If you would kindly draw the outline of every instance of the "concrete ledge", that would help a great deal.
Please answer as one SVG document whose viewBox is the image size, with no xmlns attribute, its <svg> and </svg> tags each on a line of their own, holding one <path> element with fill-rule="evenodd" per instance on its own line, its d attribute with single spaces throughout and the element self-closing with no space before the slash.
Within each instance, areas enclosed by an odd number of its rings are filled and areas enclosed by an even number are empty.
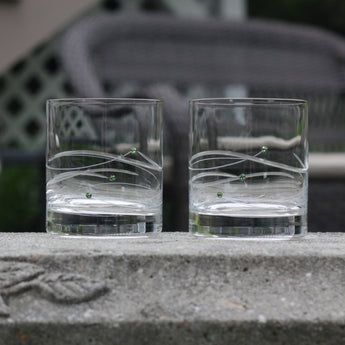
<svg viewBox="0 0 345 345">
<path fill-rule="evenodd" d="M 16 234 L 2 233 L 0 237 L 0 344 L 10 345 L 15 344 L 113 344 L 237 344 L 345 344 L 345 234 L 339 233 L 311 234 L 299 241 L 249 242 L 199 239 L 185 233 L 165 233 L 144 238 L 93 239 L 87 238 L 74 239 L 39 233 Z"/>
<path fill-rule="evenodd" d="M 312 152 L 309 155 L 309 178 L 340 178 L 345 179 L 345 152 L 320 153 Z"/>
</svg>

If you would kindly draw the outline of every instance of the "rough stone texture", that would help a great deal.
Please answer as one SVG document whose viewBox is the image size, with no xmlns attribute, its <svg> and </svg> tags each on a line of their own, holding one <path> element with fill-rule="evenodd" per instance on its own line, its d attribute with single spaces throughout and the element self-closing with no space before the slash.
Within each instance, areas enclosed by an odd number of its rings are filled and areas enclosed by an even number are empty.
<svg viewBox="0 0 345 345">
<path fill-rule="evenodd" d="M 194 237 L 186 233 L 163 233 L 159 235 L 143 237 L 103 239 L 95 238 L 69 238 L 40 233 L 13 234 L 1 233 L 0 240 L 0 345 L 25 344 L 84 344 L 120 345 L 143 344 L 199 344 L 257 344 L 345 344 L 345 233 L 310 234 L 300 241 L 237 241 L 202 239 Z"/>
</svg>

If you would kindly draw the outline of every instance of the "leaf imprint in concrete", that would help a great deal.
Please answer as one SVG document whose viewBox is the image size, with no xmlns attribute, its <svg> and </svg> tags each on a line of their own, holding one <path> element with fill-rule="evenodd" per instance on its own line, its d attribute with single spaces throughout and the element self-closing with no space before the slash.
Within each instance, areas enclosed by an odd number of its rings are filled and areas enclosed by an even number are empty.
<svg viewBox="0 0 345 345">
<path fill-rule="evenodd" d="M 38 265 L 29 263 L 12 261 L 0 261 L 0 316 L 8 317 L 10 314 L 10 307 L 5 303 L 4 299 L 8 296 L 24 293 L 31 290 L 35 290 L 39 292 L 41 296 L 55 303 L 79 303 L 91 300 L 107 292 L 108 290 L 104 281 L 93 279 L 87 276 L 72 273 L 56 272 L 48 272 L 42 267 Z"/>
</svg>

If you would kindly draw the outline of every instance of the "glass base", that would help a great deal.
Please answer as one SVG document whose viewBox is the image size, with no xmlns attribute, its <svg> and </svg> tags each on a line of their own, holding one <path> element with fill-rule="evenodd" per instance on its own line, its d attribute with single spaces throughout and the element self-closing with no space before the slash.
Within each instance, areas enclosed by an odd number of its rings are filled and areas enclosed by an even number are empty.
<svg viewBox="0 0 345 345">
<path fill-rule="evenodd" d="M 233 217 L 190 213 L 190 218 L 189 231 L 193 234 L 197 236 L 212 238 L 237 239 L 249 239 L 256 240 L 260 239 L 277 240 L 286 240 L 303 236 L 307 233 L 307 215 L 276 217 Z"/>
<path fill-rule="evenodd" d="M 113 215 L 111 216 L 95 215 L 72 214 L 53 212 L 48 212 L 47 217 L 46 228 L 47 232 L 65 235 L 77 235 L 100 236 L 120 236 L 137 235 L 151 233 L 157 233 L 162 231 L 162 225 L 161 218 L 156 215 Z"/>
</svg>

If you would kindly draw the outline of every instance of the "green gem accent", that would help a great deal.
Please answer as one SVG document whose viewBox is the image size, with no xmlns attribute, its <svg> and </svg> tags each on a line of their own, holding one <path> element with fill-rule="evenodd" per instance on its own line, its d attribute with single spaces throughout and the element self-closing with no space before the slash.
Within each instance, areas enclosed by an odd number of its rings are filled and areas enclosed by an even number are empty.
<svg viewBox="0 0 345 345">
<path fill-rule="evenodd" d="M 92 196 L 92 194 L 88 192 L 87 194 L 86 192 L 86 196 L 89 200 Z"/>
<path fill-rule="evenodd" d="M 240 174 L 239 177 L 240 181 L 243 181 L 241 182 L 245 181 L 246 177 L 245 174 Z"/>
<path fill-rule="evenodd" d="M 109 180 L 110 182 L 114 182 L 116 180 L 116 176 L 115 175 L 111 175 L 110 177 L 109 175 Z"/>
<path fill-rule="evenodd" d="M 131 154 L 135 154 L 137 151 L 138 150 L 134 147 L 133 146 L 130 150 Z"/>
<path fill-rule="evenodd" d="M 266 146 L 262 146 L 261 151 L 261 152 L 266 153 L 268 151 L 268 147 Z"/>
<path fill-rule="evenodd" d="M 222 192 L 217 192 L 217 196 L 218 198 L 222 198 L 223 194 Z"/>
</svg>

